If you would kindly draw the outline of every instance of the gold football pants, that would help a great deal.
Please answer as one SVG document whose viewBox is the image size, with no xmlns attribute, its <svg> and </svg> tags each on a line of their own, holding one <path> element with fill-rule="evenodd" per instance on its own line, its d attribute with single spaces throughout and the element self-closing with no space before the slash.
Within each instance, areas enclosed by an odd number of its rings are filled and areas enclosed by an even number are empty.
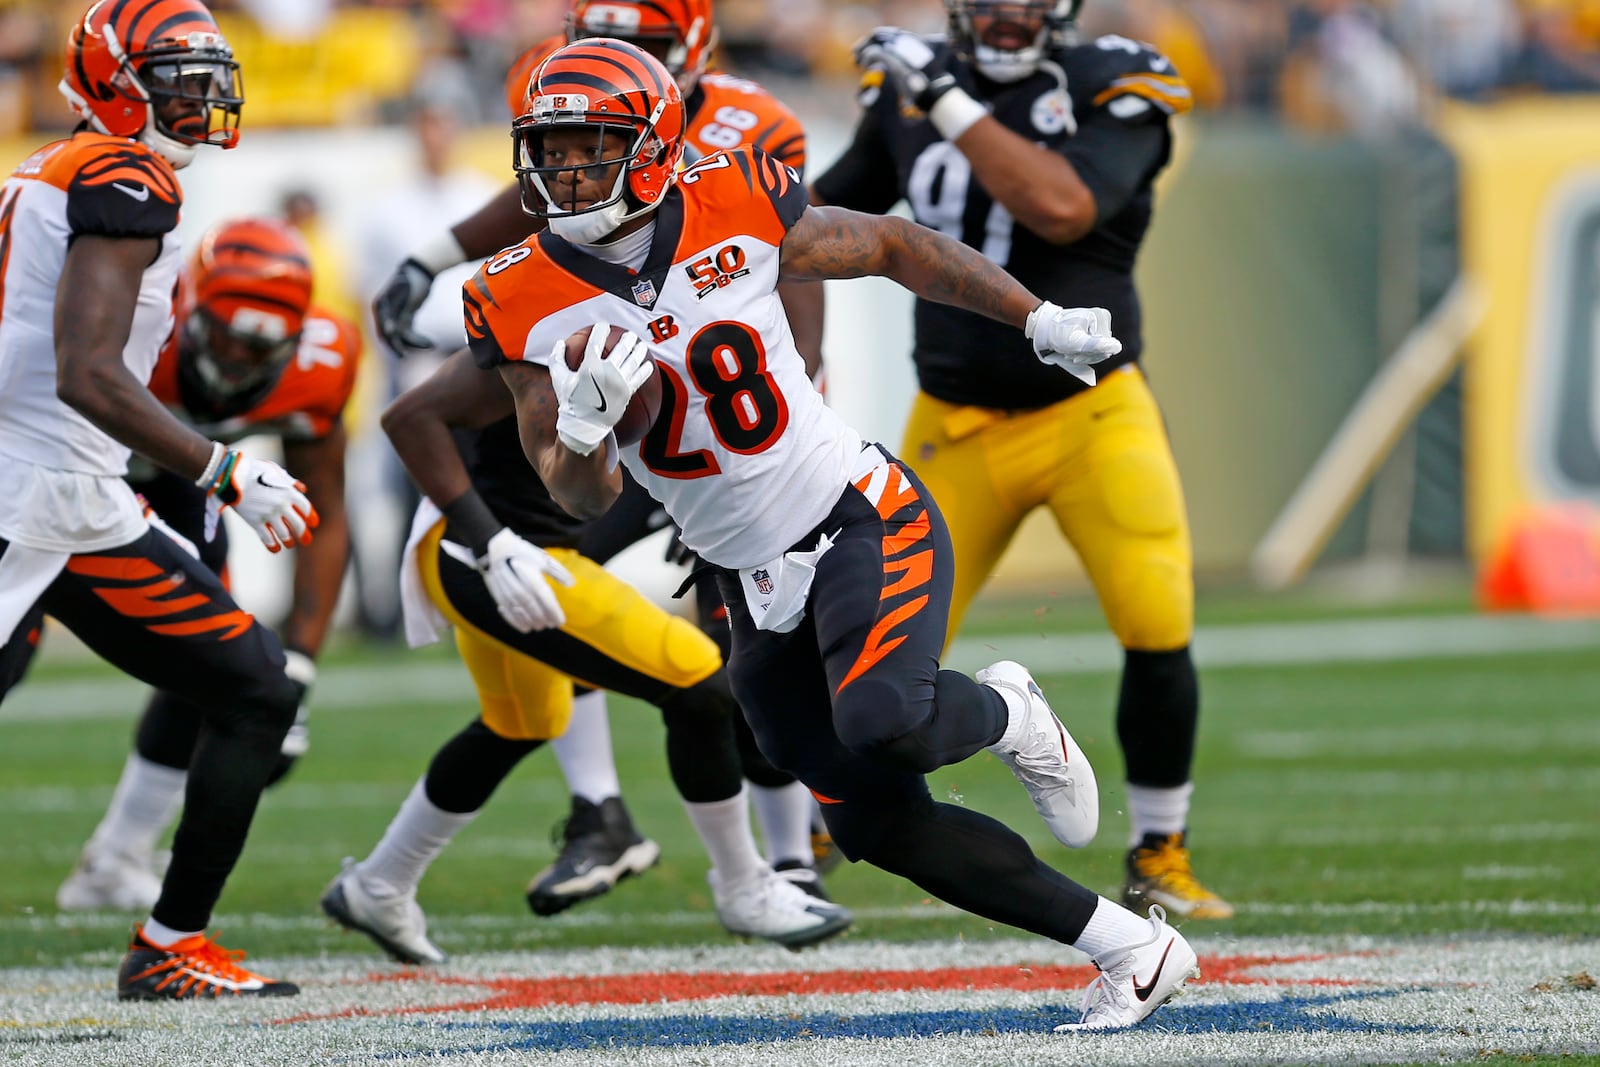
<svg viewBox="0 0 1600 1067">
<path fill-rule="evenodd" d="M 949 404 L 919 392 L 911 411 L 901 452 L 925 482 L 948 521 L 955 552 L 955 583 L 946 641 L 955 635 L 964 613 L 997 564 L 1025 516 L 1037 507 L 1049 507 L 1065 539 L 1078 553 L 1116 637 L 1126 649 L 1170 651 L 1189 644 L 1193 626 L 1192 556 L 1182 491 L 1161 414 L 1141 372 L 1133 365 L 1110 373 L 1095 387 L 1044 409 L 1017 413 Z"/>
<path fill-rule="evenodd" d="M 722 666 L 716 643 L 689 622 L 666 613 L 635 589 L 572 549 L 547 549 L 576 579 L 571 589 L 551 583 L 567 619 L 562 628 L 518 634 L 500 619 L 477 571 L 441 554 L 439 546 L 445 524 L 440 521 L 418 546 L 420 572 L 428 597 L 453 626 L 457 646 L 478 690 L 484 723 L 498 736 L 519 740 L 549 739 L 563 734 L 572 714 L 573 680 L 656 703 L 672 692 L 699 684 Z"/>
</svg>

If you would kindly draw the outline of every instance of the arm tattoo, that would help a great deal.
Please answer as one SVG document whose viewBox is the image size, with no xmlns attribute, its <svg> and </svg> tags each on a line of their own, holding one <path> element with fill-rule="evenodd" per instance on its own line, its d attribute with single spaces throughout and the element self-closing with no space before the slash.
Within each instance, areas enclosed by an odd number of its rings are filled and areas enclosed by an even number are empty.
<svg viewBox="0 0 1600 1067">
<path fill-rule="evenodd" d="M 901 247 L 893 249 L 893 260 L 898 269 L 889 275 L 924 299 L 954 306 L 1021 327 L 1028 312 L 1040 302 L 1002 268 L 975 250 L 934 230 L 901 220 L 897 235 Z M 1014 313 L 1020 305 L 1021 318 Z"/>
<path fill-rule="evenodd" d="M 856 278 L 880 273 L 882 265 L 881 239 L 877 231 L 884 219 L 834 208 L 811 207 L 806 209 L 784 239 L 781 250 L 780 275 L 786 280 L 816 280 Z"/>
</svg>

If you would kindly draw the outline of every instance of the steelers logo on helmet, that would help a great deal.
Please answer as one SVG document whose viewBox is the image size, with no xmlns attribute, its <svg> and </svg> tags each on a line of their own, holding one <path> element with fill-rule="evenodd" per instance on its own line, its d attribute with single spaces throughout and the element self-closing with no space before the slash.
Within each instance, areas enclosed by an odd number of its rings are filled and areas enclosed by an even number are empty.
<svg viewBox="0 0 1600 1067">
<path fill-rule="evenodd" d="M 237 144 L 243 93 L 238 64 L 209 11 L 200 0 L 120 0 L 94 4 L 70 31 L 64 57 L 64 75 L 58 87 L 77 115 L 102 134 L 139 139 L 178 169 L 190 162 L 199 144 L 231 148 Z"/>
<path fill-rule="evenodd" d="M 970 58 L 980 74 L 992 81 L 1006 83 L 1019 81 L 1034 74 L 1052 46 L 1069 41 L 1082 0 L 946 0 L 951 39 L 958 51 Z"/>
<path fill-rule="evenodd" d="M 187 305 L 179 348 L 179 371 L 187 403 L 214 419 L 243 413 L 264 399 L 274 388 L 298 350 L 313 291 L 309 251 L 302 237 L 288 224 L 269 219 L 244 219 L 221 223 L 202 235 L 186 276 L 181 302 Z"/>
<path fill-rule="evenodd" d="M 521 188 L 523 211 L 547 220 L 552 233 L 581 245 L 600 241 L 626 222 L 654 210 L 673 183 L 684 151 L 685 111 L 678 85 L 660 62 L 635 45 L 615 38 L 579 39 L 553 52 L 530 78 L 523 112 L 513 123 L 514 168 Z"/>
<path fill-rule="evenodd" d="M 639 47 L 661 61 L 686 96 L 693 92 L 716 46 L 716 30 L 712 20 L 711 0 L 576 0 L 567 19 L 568 42 L 601 37 L 624 40 Z"/>
</svg>

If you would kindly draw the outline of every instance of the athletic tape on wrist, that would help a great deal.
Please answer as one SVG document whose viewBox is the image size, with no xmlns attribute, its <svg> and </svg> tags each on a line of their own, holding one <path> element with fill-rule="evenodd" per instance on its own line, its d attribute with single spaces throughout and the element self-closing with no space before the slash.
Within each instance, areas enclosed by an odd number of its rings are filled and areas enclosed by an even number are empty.
<svg viewBox="0 0 1600 1067">
<path fill-rule="evenodd" d="M 988 113 L 987 108 L 959 87 L 948 91 L 934 103 L 928 114 L 929 120 L 944 139 L 951 142 L 955 141 Z"/>
<path fill-rule="evenodd" d="M 228 451 L 222 443 L 213 441 L 211 454 L 205 467 L 194 483 L 198 487 L 205 489 L 209 492 L 213 478 L 224 459 Z"/>
<path fill-rule="evenodd" d="M 447 229 L 429 239 L 413 251 L 410 257 L 435 276 L 447 269 L 465 262 L 469 257 L 452 231 Z"/>
</svg>

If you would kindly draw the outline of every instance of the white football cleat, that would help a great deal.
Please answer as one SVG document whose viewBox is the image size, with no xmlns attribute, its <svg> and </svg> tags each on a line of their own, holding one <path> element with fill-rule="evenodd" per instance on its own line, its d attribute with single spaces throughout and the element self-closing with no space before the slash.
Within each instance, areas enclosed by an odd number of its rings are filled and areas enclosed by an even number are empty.
<svg viewBox="0 0 1600 1067">
<path fill-rule="evenodd" d="M 1136 1025 L 1181 992 L 1187 981 L 1200 975 L 1196 954 L 1181 934 L 1166 923 L 1164 910 L 1158 905 L 1150 905 L 1151 936 L 1148 940 L 1104 953 L 1092 960 L 1101 973 L 1087 989 L 1080 1022 L 1055 1027 L 1057 1033 L 1121 1028 Z"/>
<path fill-rule="evenodd" d="M 342 872 L 332 880 L 320 900 L 322 911 L 345 928 L 365 934 L 397 961 L 410 964 L 441 963 L 448 957 L 426 937 L 426 919 L 413 894 L 375 896 L 362 877 L 359 865 L 346 858 Z"/>
<path fill-rule="evenodd" d="M 160 897 L 162 881 L 152 868 L 153 857 L 139 858 L 111 852 L 93 852 L 86 849 L 71 873 L 58 889 L 55 901 L 61 911 L 84 911 L 111 910 L 149 912 Z"/>
<path fill-rule="evenodd" d="M 988 749 L 1006 764 L 1027 790 L 1037 811 L 1059 842 L 1077 849 L 1088 845 L 1097 833 L 1099 810 L 1097 782 L 1088 759 L 1050 707 L 1028 669 L 1012 661 L 1001 661 L 977 672 L 976 681 L 1000 691 L 1008 690 L 1020 696 L 1025 710 L 1020 716 L 1013 712 L 1002 739 Z"/>
<path fill-rule="evenodd" d="M 811 895 L 766 865 L 759 873 L 731 886 L 722 885 L 718 872 L 713 870 L 708 873 L 717 915 L 724 928 L 737 935 L 761 938 L 795 949 L 818 943 L 841 933 L 853 923 L 853 915 L 843 906 Z"/>
</svg>

